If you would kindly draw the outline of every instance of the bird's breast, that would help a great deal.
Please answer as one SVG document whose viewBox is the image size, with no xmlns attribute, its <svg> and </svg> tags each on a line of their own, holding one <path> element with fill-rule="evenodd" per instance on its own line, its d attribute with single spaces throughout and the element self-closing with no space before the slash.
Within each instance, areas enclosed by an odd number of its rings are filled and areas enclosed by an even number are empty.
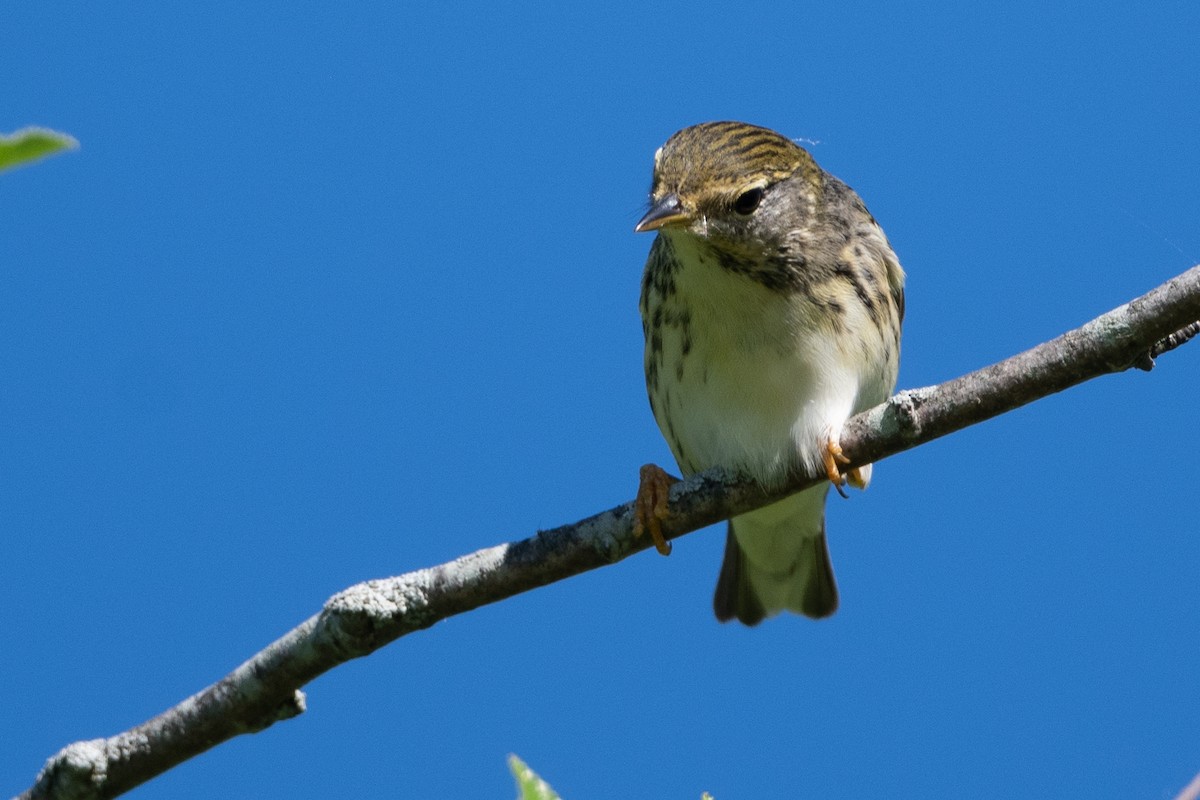
<svg viewBox="0 0 1200 800">
<path fill-rule="evenodd" d="M 652 408 L 682 470 L 689 474 L 717 465 L 737 469 L 769 484 L 791 468 L 818 460 L 818 444 L 828 427 L 845 419 L 857 393 L 857 377 L 844 361 L 834 339 L 815 308 L 807 308 L 804 297 L 783 292 L 720 268 L 716 258 L 688 237 L 672 243 L 675 264 L 667 292 L 648 287 L 642 306 L 647 325 L 646 370 Z"/>
</svg>

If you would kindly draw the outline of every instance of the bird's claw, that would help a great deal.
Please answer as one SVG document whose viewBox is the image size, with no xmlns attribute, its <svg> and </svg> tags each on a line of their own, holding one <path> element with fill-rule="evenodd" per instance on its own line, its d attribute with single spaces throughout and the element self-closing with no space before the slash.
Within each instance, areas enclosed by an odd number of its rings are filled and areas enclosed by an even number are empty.
<svg viewBox="0 0 1200 800">
<path fill-rule="evenodd" d="M 845 456 L 838 441 L 831 437 L 827 441 L 823 451 L 823 461 L 827 477 L 839 494 L 844 498 L 848 497 L 843 487 L 848 484 L 860 490 L 865 489 L 866 481 L 858 467 L 851 468 L 842 475 L 841 466 L 849 464 L 850 460 Z"/>
<path fill-rule="evenodd" d="M 668 503 L 670 487 L 679 480 L 667 473 L 655 464 L 641 466 L 638 491 L 634 503 L 633 533 L 636 538 L 648 533 L 652 540 L 657 551 L 662 555 L 670 555 L 672 548 L 670 542 L 665 539 L 662 532 L 662 523 L 668 516 Z"/>
</svg>

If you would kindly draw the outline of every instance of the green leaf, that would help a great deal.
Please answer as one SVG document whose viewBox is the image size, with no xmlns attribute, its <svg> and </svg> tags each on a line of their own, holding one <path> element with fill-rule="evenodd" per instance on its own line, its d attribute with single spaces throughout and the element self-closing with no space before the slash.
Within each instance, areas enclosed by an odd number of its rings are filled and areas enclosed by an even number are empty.
<svg viewBox="0 0 1200 800">
<path fill-rule="evenodd" d="M 22 165 L 61 151 L 78 148 L 79 142 L 69 135 L 43 128 L 28 127 L 6 136 L 0 134 L 0 171 Z"/>
<path fill-rule="evenodd" d="M 518 800 L 560 800 L 559 797 L 547 783 L 540 778 L 523 762 L 516 755 L 510 755 L 508 761 L 510 770 L 515 778 L 520 795 Z"/>
</svg>

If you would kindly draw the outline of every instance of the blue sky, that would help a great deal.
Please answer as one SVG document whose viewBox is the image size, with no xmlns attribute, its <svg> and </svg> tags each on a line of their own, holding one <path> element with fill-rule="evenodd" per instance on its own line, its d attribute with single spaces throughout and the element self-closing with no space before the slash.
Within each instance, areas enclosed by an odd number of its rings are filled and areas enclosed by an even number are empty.
<svg viewBox="0 0 1200 800">
<path fill-rule="evenodd" d="M 0 797 L 25 789 L 46 757 L 68 742 L 121 732 L 215 681 L 353 582 L 415 570 L 630 500 L 642 462 L 671 463 L 644 396 L 636 293 L 649 238 L 631 232 L 646 198 L 653 150 L 676 129 L 705 119 L 742 118 L 804 140 L 821 164 L 860 191 L 909 271 L 901 387 L 933 384 L 1022 350 L 1121 304 L 1200 261 L 1199 8 L 1194 4 L 1006 4 L 762 3 L 555 4 L 477 11 L 305 4 L 43 4 L 10 6 L 0 27 L 3 132 L 38 123 L 73 133 L 83 149 L 0 177 L 0 730 Z M 828 622 L 781 617 L 751 631 L 715 623 L 709 607 L 725 533 L 717 527 L 680 540 L 669 560 L 652 553 L 437 625 L 311 683 L 308 714 L 225 744 L 131 793 L 139 798 L 511 797 L 504 757 L 515 751 L 570 800 L 607 797 L 733 798 L 988 797 L 1171 797 L 1200 769 L 1196 398 L 1200 385 L 1200 345 L 1163 357 L 1156 371 L 1107 377 L 878 465 L 870 491 L 830 503 L 828 529 L 843 605 Z"/>
</svg>

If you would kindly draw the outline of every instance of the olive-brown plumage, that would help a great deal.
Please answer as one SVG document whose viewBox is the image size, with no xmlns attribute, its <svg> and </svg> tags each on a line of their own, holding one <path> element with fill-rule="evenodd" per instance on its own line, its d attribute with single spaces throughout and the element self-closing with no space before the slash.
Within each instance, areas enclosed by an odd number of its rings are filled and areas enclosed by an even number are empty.
<svg viewBox="0 0 1200 800">
<path fill-rule="evenodd" d="M 712 122 L 682 129 L 656 152 L 649 209 L 635 230 L 658 232 L 644 270 L 640 306 L 645 336 L 645 370 L 649 403 L 684 475 L 718 465 L 738 471 L 770 486 L 793 469 L 823 470 L 837 480 L 838 436 L 848 416 L 883 401 L 894 388 L 898 366 L 904 274 L 882 230 L 850 187 L 822 170 L 802 147 L 771 130 L 738 122 Z M 752 625 L 783 609 L 817 618 L 831 615 L 839 603 L 825 538 L 824 505 L 829 486 L 824 484 L 732 520 L 714 601 L 716 616 Z M 850 483 L 864 487 L 871 476 L 869 467 L 849 473 Z M 645 521 L 653 531 L 658 523 L 651 514 Z"/>
</svg>

